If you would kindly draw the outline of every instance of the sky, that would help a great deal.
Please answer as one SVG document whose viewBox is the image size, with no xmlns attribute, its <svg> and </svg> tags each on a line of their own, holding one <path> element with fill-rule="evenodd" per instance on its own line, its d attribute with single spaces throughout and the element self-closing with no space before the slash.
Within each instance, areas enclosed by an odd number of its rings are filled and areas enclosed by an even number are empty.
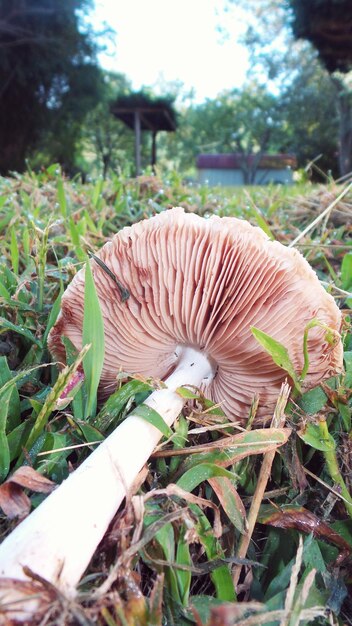
<svg viewBox="0 0 352 626">
<path fill-rule="evenodd" d="M 91 18 L 96 28 L 104 22 L 116 31 L 109 48 L 109 53 L 101 54 L 99 58 L 101 64 L 105 69 L 123 73 L 131 80 L 133 89 L 137 90 L 144 86 L 151 86 L 158 95 L 162 95 L 166 83 L 181 81 L 185 87 L 185 93 L 194 90 L 194 101 L 201 102 L 206 98 L 215 98 L 221 91 L 239 86 L 243 83 L 247 66 L 247 57 L 245 48 L 236 41 L 244 27 L 238 17 L 238 13 L 232 8 L 228 13 L 224 13 L 224 0 L 95 0 L 95 10 Z M 226 26 L 226 34 L 219 32 L 219 26 Z"/>
</svg>

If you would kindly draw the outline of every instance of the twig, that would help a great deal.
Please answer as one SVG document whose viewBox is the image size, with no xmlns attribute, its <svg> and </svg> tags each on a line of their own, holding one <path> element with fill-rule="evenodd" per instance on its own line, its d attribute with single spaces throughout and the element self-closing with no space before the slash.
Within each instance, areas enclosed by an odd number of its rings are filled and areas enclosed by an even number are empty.
<svg viewBox="0 0 352 626">
<path fill-rule="evenodd" d="M 297 552 L 296 559 L 291 571 L 291 579 L 289 587 L 286 596 L 284 610 L 284 614 L 280 622 L 280 626 L 288 626 L 290 614 L 293 607 L 294 598 L 297 586 L 299 573 L 301 568 L 303 556 L 303 542 L 302 535 L 299 535 L 299 544 Z"/>
<path fill-rule="evenodd" d="M 271 471 L 272 464 L 275 456 L 276 450 L 265 453 L 262 466 L 260 471 L 256 488 L 252 501 L 248 516 L 248 525 L 247 532 L 241 536 L 237 554 L 237 558 L 245 558 L 251 539 L 257 519 L 260 506 L 263 499 Z M 273 417 L 271 426 L 276 428 L 283 427 L 285 420 L 284 412 L 289 396 L 291 389 L 287 383 L 284 383 L 281 388 L 280 394 L 278 398 Z M 241 571 L 242 566 L 239 565 L 234 568 L 233 575 L 234 586 L 237 586 Z"/>
<path fill-rule="evenodd" d="M 287 246 L 289 247 L 293 247 L 310 231 L 321 221 L 323 220 L 325 216 L 329 214 L 332 210 L 338 203 L 352 188 L 352 183 L 350 183 L 328 207 L 319 215 Z"/>
<path fill-rule="evenodd" d="M 349 500 L 344 497 L 341 493 L 332 487 L 312 472 L 306 468 L 304 466 L 303 469 L 304 473 L 312 477 L 313 478 L 338 498 L 348 504 Z"/>
</svg>

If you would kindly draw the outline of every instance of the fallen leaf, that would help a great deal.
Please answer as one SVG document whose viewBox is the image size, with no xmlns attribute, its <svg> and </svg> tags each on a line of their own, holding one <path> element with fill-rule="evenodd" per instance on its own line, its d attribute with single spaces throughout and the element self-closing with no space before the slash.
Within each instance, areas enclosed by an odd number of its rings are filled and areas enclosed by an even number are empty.
<svg viewBox="0 0 352 626">
<path fill-rule="evenodd" d="M 291 528 L 307 534 L 312 533 L 315 538 L 331 543 L 338 547 L 346 555 L 352 553 L 352 546 L 338 533 L 327 524 L 311 512 L 303 507 L 293 508 L 295 507 L 286 507 L 260 516 L 259 522 L 280 528 Z"/>
<path fill-rule="evenodd" d="M 11 519 L 18 517 L 22 519 L 29 514 L 31 507 L 31 502 L 29 497 L 23 490 L 25 488 L 35 492 L 44 493 L 49 493 L 57 486 L 51 481 L 29 466 L 22 466 L 0 486 L 0 506 L 6 516 Z"/>
</svg>

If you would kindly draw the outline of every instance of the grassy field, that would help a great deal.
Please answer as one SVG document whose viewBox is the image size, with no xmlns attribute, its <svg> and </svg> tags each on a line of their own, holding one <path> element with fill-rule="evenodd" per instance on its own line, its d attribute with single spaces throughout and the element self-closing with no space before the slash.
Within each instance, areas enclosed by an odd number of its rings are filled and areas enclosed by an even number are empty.
<svg viewBox="0 0 352 626">
<path fill-rule="evenodd" d="M 149 474 L 139 493 L 145 496 L 142 509 L 130 504 L 118 514 L 86 573 L 77 603 L 48 614 L 46 624 L 98 624 L 102 626 L 163 625 L 236 625 L 352 624 L 351 579 L 352 523 L 352 447 L 351 414 L 352 342 L 350 322 L 352 279 L 352 191 L 341 186 L 258 187 L 224 191 L 184 185 L 176 174 L 165 180 L 144 176 L 136 181 L 117 178 L 84 184 L 65 180 L 56 165 L 41 173 L 0 179 L 0 235 L 1 239 L 0 294 L 0 521 L 2 538 L 44 497 L 45 481 L 16 482 L 16 471 L 24 465 L 34 468 L 40 475 L 59 483 L 86 457 L 95 442 L 100 441 L 135 405 L 143 402 L 149 386 L 136 378 L 122 384 L 107 404 L 94 409 L 95 398 L 91 398 L 90 411 L 84 410 L 85 394 L 81 389 L 67 406 L 60 398 L 77 365 L 71 354 L 71 369 L 60 374 L 47 349 L 47 336 L 59 312 L 61 294 L 78 269 L 85 263 L 88 251 L 97 251 L 118 229 L 176 205 L 204 216 L 214 213 L 245 218 L 285 245 L 294 241 L 344 312 L 343 338 L 345 354 L 345 373 L 290 401 L 283 413 L 292 433 L 287 444 L 277 451 L 263 496 L 261 469 L 269 455 L 254 453 L 249 446 L 258 444 L 257 432 L 244 431 L 250 438 L 246 456 L 233 449 L 228 469 L 234 473 L 230 489 L 219 479 L 202 479 L 201 463 L 217 464 L 225 416 L 199 396 L 195 409 L 187 405 L 165 450 L 188 448 L 187 457 L 159 454 L 151 460 Z M 212 443 L 211 452 L 192 456 L 192 447 Z M 169 488 L 173 483 L 184 489 L 183 496 Z M 146 497 L 151 488 L 160 490 L 154 498 Z M 188 480 L 179 478 L 189 469 Z M 209 502 L 200 506 L 198 496 Z M 117 574 L 106 579 L 111 568 Z M 249 525 L 245 516 L 251 508 Z"/>
</svg>

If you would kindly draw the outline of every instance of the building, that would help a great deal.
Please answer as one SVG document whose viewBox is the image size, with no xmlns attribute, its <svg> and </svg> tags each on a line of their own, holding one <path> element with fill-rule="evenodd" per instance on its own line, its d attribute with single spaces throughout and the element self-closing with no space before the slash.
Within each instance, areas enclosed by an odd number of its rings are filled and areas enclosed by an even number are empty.
<svg viewBox="0 0 352 626">
<path fill-rule="evenodd" d="M 228 154 L 200 154 L 197 158 L 198 182 L 201 184 L 207 184 L 211 186 L 234 186 L 248 184 L 263 185 L 272 183 L 275 184 L 291 184 L 293 181 L 293 171 L 296 166 L 296 159 L 293 155 L 287 154 L 261 155 L 251 155 L 247 156 L 239 153 L 230 153 Z"/>
</svg>

